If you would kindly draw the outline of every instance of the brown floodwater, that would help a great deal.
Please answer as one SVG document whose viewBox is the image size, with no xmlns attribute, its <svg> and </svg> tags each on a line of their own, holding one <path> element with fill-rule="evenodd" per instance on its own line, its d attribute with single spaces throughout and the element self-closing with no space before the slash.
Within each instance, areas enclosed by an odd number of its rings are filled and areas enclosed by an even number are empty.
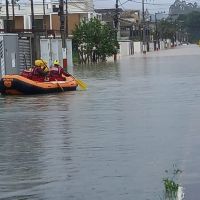
<svg viewBox="0 0 200 200">
<path fill-rule="evenodd" d="M 200 195 L 199 189 L 200 181 L 199 167 L 200 163 L 199 149 L 200 143 L 200 47 L 193 45 L 189 45 L 167 50 L 148 53 L 144 55 L 139 54 L 123 58 L 116 63 L 110 62 L 93 66 L 75 66 L 74 75 L 87 83 L 89 87 L 87 91 L 80 90 L 57 94 L 25 96 L 0 96 L 0 200 L 7 200 L 128 200 L 132 199 L 139 200 L 160 200 L 163 196 L 163 178 L 172 177 L 173 173 L 169 171 L 174 167 L 183 171 L 176 177 L 175 181 L 182 185 L 185 195 L 185 199 L 196 200 Z"/>
</svg>

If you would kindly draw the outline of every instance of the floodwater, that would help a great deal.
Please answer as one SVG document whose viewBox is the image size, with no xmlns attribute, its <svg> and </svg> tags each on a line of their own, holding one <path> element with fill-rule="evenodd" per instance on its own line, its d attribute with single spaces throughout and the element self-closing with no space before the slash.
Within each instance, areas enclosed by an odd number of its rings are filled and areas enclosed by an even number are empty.
<svg viewBox="0 0 200 200">
<path fill-rule="evenodd" d="M 116 63 L 110 62 L 106 64 L 93 66 L 77 66 L 74 70 L 74 75 L 87 83 L 89 87 L 87 91 L 77 91 L 47 95 L 21 96 L 0 96 L 0 200 L 118 200 L 161 200 L 163 196 L 163 178 L 172 176 L 173 168 L 179 169 L 183 172 L 176 177 L 176 181 L 182 185 L 187 200 L 199 200 L 200 175 L 199 171 L 200 165 L 199 147 L 200 143 L 200 47 L 193 45 L 188 45 L 166 50 L 123 58 Z"/>
</svg>

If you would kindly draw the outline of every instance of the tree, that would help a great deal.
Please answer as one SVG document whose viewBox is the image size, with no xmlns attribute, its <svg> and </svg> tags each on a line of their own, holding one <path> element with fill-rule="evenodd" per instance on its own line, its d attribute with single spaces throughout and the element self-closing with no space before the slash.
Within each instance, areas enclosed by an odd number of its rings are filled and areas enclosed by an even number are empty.
<svg viewBox="0 0 200 200">
<path fill-rule="evenodd" d="M 174 4 L 171 5 L 169 9 L 169 14 L 172 15 L 186 14 L 194 11 L 200 11 L 199 6 L 198 8 L 196 1 L 193 5 L 193 3 L 187 3 L 187 2 L 183 0 L 184 1 L 179 0 L 175 0 Z"/>
<path fill-rule="evenodd" d="M 76 26 L 74 31 L 73 32 L 73 41 L 76 45 L 79 53 L 80 62 L 84 63 L 89 62 L 105 61 L 107 56 L 112 56 L 112 55 L 117 53 L 117 48 L 118 50 L 119 46 L 116 35 L 117 35 L 116 31 L 112 29 L 107 25 L 106 24 L 102 24 L 98 19 L 94 18 L 93 17 L 90 21 L 86 22 L 87 21 L 83 21 L 78 25 Z"/>
<path fill-rule="evenodd" d="M 185 15 L 180 15 L 178 18 L 179 21 L 180 19 L 183 23 L 183 27 L 184 31 L 188 33 L 189 37 L 189 41 L 192 42 L 197 42 L 200 38 L 200 12 L 195 11 L 190 13 L 189 13 Z"/>
<path fill-rule="evenodd" d="M 173 21 L 169 19 L 164 19 L 160 21 L 158 25 L 158 31 L 160 35 L 160 36 L 162 39 L 166 39 L 168 38 L 172 40 L 174 39 L 174 36 L 176 32 L 176 26 L 175 21 Z"/>
</svg>

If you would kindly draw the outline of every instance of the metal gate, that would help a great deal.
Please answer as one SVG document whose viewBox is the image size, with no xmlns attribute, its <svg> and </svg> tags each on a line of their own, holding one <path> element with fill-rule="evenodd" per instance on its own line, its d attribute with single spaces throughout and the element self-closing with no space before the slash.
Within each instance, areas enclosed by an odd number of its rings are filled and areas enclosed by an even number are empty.
<svg viewBox="0 0 200 200">
<path fill-rule="evenodd" d="M 20 73 L 24 69 L 28 68 L 32 66 L 32 62 L 31 45 L 31 39 L 27 37 L 28 38 L 22 39 L 21 38 L 18 40 L 19 54 L 19 69 Z"/>
</svg>

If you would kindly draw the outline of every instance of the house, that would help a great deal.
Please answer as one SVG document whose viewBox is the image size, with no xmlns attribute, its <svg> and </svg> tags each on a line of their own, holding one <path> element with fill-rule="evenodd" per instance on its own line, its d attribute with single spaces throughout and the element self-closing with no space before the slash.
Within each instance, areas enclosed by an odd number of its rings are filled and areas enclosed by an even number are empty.
<svg viewBox="0 0 200 200">
<path fill-rule="evenodd" d="M 122 12 L 120 16 L 120 25 L 121 37 L 130 39 L 134 39 L 134 35 L 136 37 L 138 33 L 139 36 L 140 24 L 141 24 L 140 11 L 138 10 L 127 10 L 123 12 Z"/>
<path fill-rule="evenodd" d="M 75 26 L 83 20 L 88 20 L 94 16 L 95 16 L 93 5 L 93 0 L 72 0 L 67 3 L 67 10 L 65 4 L 54 0 L 46 2 L 35 2 L 31 4 L 34 0 L 28 1 L 18 2 L 13 5 L 6 0 L 7 4 L 0 4 L 0 32 L 8 32 L 2 36 L 9 37 L 14 37 L 16 41 L 15 40 L 17 50 L 2 57 L 0 55 L 0 68 L 5 67 L 6 70 L 1 71 L 7 73 L 10 68 L 10 62 L 4 66 L 5 60 L 10 60 L 14 57 L 16 58 L 15 63 L 17 63 L 16 67 L 18 72 L 35 62 L 34 60 L 41 57 L 47 61 L 49 66 L 51 65 L 54 59 L 59 59 L 63 67 L 73 67 L 72 58 L 72 41 L 69 39 L 65 40 L 65 36 L 61 38 L 61 25 L 65 25 L 63 30 L 68 30 L 68 36 L 70 37 Z M 3 40 L 0 44 L 2 44 L 1 49 L 6 49 Z M 67 16 L 66 25 L 65 24 L 63 19 L 66 15 L 67 12 Z M 60 11 L 62 7 L 63 4 L 63 15 Z M 12 45 L 10 45 L 9 49 L 13 49 Z M 54 36 L 49 38 L 44 36 Z M 12 35 L 9 33 L 18 33 Z M 14 36 L 18 34 L 18 38 Z M 65 28 L 67 24 L 67 28 Z"/>
<path fill-rule="evenodd" d="M 100 15 L 101 15 L 101 20 L 110 26 L 110 27 L 115 28 L 115 23 L 117 12 L 118 12 L 118 18 L 123 11 L 122 9 L 118 9 L 118 11 L 116 11 L 116 9 L 95 9 L 95 12 Z"/>
<path fill-rule="evenodd" d="M 1 3 L 0 18 L 0 29 L 3 30 L 6 25 L 6 20 L 8 17 L 10 26 L 12 22 L 12 31 L 15 30 L 15 32 L 26 31 L 32 29 L 32 19 L 31 4 L 32 1 L 22 2 L 15 4 L 12 8 L 12 4 L 9 3 L 8 8 L 8 16 L 6 10 L 6 5 Z M 54 32 L 54 34 L 59 35 L 60 29 L 60 25 L 59 6 L 59 1 L 51 1 L 49 2 L 44 2 L 44 4 L 41 2 L 34 2 L 33 8 L 34 14 L 34 21 L 36 30 L 44 31 L 48 31 L 50 30 Z M 77 23 L 78 25 L 81 20 L 88 20 L 94 16 L 93 0 L 72 0 L 67 3 L 68 10 L 67 8 L 68 14 L 68 34 L 71 35 L 74 28 Z M 66 13 L 66 6 L 64 3 L 64 13 Z M 13 27 L 13 19 L 15 24 Z M 13 12 L 14 9 L 14 14 Z"/>
<path fill-rule="evenodd" d="M 126 10 L 118 9 L 118 18 L 119 26 L 120 38 L 129 39 L 130 39 L 133 34 L 133 31 L 139 29 L 140 22 L 141 20 L 140 15 L 140 11 L 138 10 Z M 112 27 L 113 28 L 115 28 L 116 12 L 117 12 L 116 9 L 95 9 L 95 12 L 101 14 L 102 16 L 102 21 L 106 23 Z"/>
</svg>

